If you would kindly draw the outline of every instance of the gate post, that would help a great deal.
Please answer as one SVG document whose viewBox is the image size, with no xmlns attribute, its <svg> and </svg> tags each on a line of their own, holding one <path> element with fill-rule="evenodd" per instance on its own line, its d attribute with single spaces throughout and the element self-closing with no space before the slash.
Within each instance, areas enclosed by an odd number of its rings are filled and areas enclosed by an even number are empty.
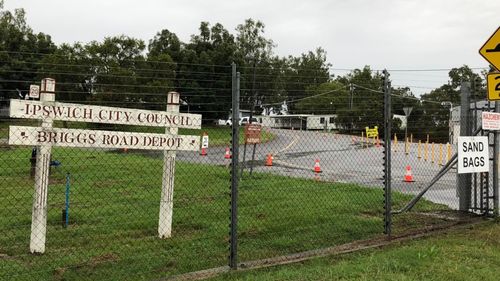
<svg viewBox="0 0 500 281">
<path fill-rule="evenodd" d="M 470 136 L 472 132 L 471 131 L 471 122 L 470 105 L 471 87 L 470 82 L 462 82 L 460 92 L 461 90 L 461 103 L 460 126 L 460 136 Z M 470 207 L 471 201 L 471 187 L 472 181 L 471 174 L 457 174 L 457 195 L 459 198 L 459 211 L 468 211 Z"/>
</svg>

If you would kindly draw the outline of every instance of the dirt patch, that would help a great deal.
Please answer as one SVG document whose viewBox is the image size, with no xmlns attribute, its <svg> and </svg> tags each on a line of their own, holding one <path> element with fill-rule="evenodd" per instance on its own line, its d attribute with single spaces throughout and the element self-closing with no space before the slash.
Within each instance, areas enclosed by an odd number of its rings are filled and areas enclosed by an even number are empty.
<svg viewBox="0 0 500 281">
<path fill-rule="evenodd" d="M 14 258 L 6 254 L 0 253 L 0 260 L 3 260 L 12 259 Z"/>
<path fill-rule="evenodd" d="M 164 273 L 169 271 L 177 265 L 175 261 L 173 260 L 169 260 L 163 265 L 154 269 L 153 271 L 159 273 Z"/>
<path fill-rule="evenodd" d="M 111 262 L 117 261 L 119 260 L 119 256 L 113 253 L 106 253 L 92 258 L 88 263 L 89 266 L 94 267 L 95 267 L 101 264 Z"/>
<path fill-rule="evenodd" d="M 53 275 L 55 280 L 64 280 L 64 275 L 66 271 L 66 268 L 56 268 L 54 271 Z"/>
</svg>

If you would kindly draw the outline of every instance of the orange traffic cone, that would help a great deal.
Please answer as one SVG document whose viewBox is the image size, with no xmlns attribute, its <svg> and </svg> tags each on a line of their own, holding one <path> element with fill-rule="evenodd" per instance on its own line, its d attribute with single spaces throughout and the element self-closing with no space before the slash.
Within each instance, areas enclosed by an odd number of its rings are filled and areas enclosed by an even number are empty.
<svg viewBox="0 0 500 281">
<path fill-rule="evenodd" d="M 227 159 L 231 159 L 231 156 L 229 147 L 227 147 L 225 151 L 225 153 L 224 158 Z"/>
<path fill-rule="evenodd" d="M 320 173 L 322 172 L 320 167 L 319 160 L 320 159 L 316 159 L 315 161 L 314 170 L 315 173 Z"/>
<path fill-rule="evenodd" d="M 273 166 L 273 158 L 272 154 L 267 154 L 266 162 L 265 165 L 268 166 Z"/>
<path fill-rule="evenodd" d="M 404 180 L 404 182 L 413 182 L 415 181 L 412 174 L 411 167 L 409 164 L 407 167 L 406 165 L 406 170 Z"/>
<path fill-rule="evenodd" d="M 199 155 L 203 156 L 206 156 L 207 154 L 206 148 L 202 148 L 201 150 L 201 154 Z"/>
</svg>

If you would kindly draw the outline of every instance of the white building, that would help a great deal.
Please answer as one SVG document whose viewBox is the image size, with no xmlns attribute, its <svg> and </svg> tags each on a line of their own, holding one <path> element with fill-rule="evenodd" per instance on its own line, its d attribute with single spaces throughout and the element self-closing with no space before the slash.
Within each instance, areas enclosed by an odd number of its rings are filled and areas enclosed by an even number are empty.
<svg viewBox="0 0 500 281">
<path fill-rule="evenodd" d="M 300 130 L 333 130 L 337 129 L 335 122 L 336 115 L 321 115 L 299 114 L 290 114 L 292 115 L 287 115 L 255 116 L 258 120 L 263 126 L 267 126 L 273 128 L 278 128 Z"/>
<path fill-rule="evenodd" d="M 450 143 L 455 144 L 458 142 L 458 137 L 460 133 L 461 106 L 456 106 L 451 109 L 451 118 L 449 128 L 450 139 Z M 472 118 L 476 120 L 476 128 L 480 127 L 482 122 L 482 117 L 481 119 L 482 110 L 480 109 L 485 109 L 489 107 L 490 111 L 494 110 L 496 103 L 485 100 L 483 101 L 479 101 L 475 103 L 477 104 L 471 103 L 470 106 L 471 109 L 478 108 L 478 109 Z"/>
</svg>

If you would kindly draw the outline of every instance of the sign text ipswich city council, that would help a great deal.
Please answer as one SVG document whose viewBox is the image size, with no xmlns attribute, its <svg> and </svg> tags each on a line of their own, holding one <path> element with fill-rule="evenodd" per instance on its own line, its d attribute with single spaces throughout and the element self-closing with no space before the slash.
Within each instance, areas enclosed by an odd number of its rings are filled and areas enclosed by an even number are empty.
<svg viewBox="0 0 500 281">
<path fill-rule="evenodd" d="M 178 127 L 198 129 L 201 128 L 201 120 L 200 115 L 194 114 L 177 113 L 173 114 L 169 112 L 121 108 L 75 104 L 54 102 L 50 104 L 45 104 L 38 101 L 13 100 L 12 99 L 10 107 L 10 117 L 17 118 L 40 119 L 51 118 L 55 120 L 117 124 L 152 126 Z"/>
</svg>

